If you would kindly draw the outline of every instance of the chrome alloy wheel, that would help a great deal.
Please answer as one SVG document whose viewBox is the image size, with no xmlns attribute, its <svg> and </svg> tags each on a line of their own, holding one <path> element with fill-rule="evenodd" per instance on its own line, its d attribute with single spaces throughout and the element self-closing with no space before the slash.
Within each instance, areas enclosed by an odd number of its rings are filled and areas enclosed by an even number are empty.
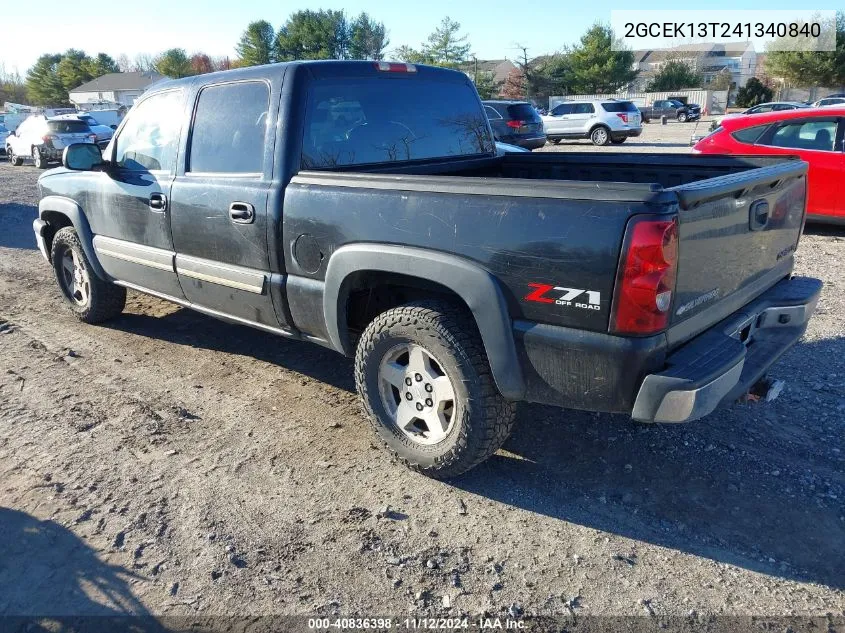
<svg viewBox="0 0 845 633">
<path fill-rule="evenodd" d="M 86 306 L 90 299 L 90 280 L 87 271 L 78 254 L 72 248 L 68 248 L 62 254 L 61 269 L 64 289 L 68 297 L 81 306 Z"/>
<path fill-rule="evenodd" d="M 413 343 L 406 343 L 394 347 L 385 354 L 379 368 L 379 387 L 383 405 L 398 429 L 414 442 L 423 445 L 433 445 L 445 439 L 453 428 L 456 416 L 456 398 L 452 382 L 441 365 L 433 355 L 421 346 Z"/>
</svg>

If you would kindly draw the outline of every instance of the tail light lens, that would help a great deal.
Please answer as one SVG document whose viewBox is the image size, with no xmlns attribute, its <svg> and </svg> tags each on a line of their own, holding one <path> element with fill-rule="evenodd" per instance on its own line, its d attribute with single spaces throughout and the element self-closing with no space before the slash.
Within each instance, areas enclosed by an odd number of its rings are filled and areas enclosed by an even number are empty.
<svg viewBox="0 0 845 633">
<path fill-rule="evenodd" d="M 617 115 L 624 123 L 628 123 L 628 114 L 626 113 L 617 113 Z"/>
<path fill-rule="evenodd" d="M 46 143 L 51 142 L 57 138 L 53 135 L 49 134 L 42 136 L 42 141 Z"/>
<path fill-rule="evenodd" d="M 611 331 L 622 334 L 652 334 L 667 328 L 676 283 L 678 262 L 678 219 L 676 215 L 671 219 L 647 217 L 633 219 L 629 224 L 626 231 L 623 254 L 618 272 L 611 325 Z"/>
<path fill-rule="evenodd" d="M 518 129 L 526 124 L 526 122 L 525 121 L 517 120 L 508 120 L 506 123 L 507 126 L 513 129 Z"/>
</svg>

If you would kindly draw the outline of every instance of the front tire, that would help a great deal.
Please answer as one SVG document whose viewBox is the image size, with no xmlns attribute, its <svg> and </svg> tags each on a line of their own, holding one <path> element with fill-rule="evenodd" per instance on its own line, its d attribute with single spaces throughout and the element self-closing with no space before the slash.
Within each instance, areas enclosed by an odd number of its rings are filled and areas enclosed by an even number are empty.
<svg viewBox="0 0 845 633">
<path fill-rule="evenodd" d="M 551 138 L 547 140 L 552 144 L 557 145 L 561 142 L 561 139 L 557 138 Z"/>
<path fill-rule="evenodd" d="M 32 149 L 32 156 L 33 162 L 36 168 L 41 169 L 46 169 L 48 165 L 47 159 L 38 147 L 34 146 Z"/>
<path fill-rule="evenodd" d="M 689 116 L 685 113 L 678 113 L 677 118 L 678 122 L 683 123 L 687 122 Z"/>
<path fill-rule="evenodd" d="M 51 258 L 57 282 L 67 305 L 79 320 L 91 324 L 101 323 L 120 314 L 125 306 L 126 289 L 100 279 L 93 271 L 74 228 L 65 226 L 54 235 L 51 252 Z"/>
<path fill-rule="evenodd" d="M 23 158 L 16 156 L 10 146 L 7 149 L 7 156 L 9 161 L 12 166 L 21 166 L 23 163 Z"/>
<path fill-rule="evenodd" d="M 611 141 L 609 130 L 605 127 L 601 126 L 597 126 L 590 134 L 590 139 L 594 145 L 601 146 L 608 145 Z"/>
<path fill-rule="evenodd" d="M 407 304 L 384 312 L 367 326 L 358 344 L 355 359 L 355 380 L 364 411 L 379 436 L 387 446 L 406 466 L 429 477 L 443 479 L 460 475 L 486 459 L 502 445 L 510 434 L 515 414 L 514 405 L 503 398 L 495 385 L 483 345 L 473 320 L 462 306 L 450 302 L 433 300 Z"/>
</svg>

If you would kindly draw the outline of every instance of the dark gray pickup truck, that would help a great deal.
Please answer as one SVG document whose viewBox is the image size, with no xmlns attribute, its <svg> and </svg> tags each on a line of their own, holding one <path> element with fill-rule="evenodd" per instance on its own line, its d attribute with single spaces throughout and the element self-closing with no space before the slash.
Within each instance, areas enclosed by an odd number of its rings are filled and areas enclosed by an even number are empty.
<svg viewBox="0 0 845 633">
<path fill-rule="evenodd" d="M 626 413 L 644 422 L 682 422 L 697 419 L 745 392 L 804 332 L 821 290 L 819 280 L 792 277 L 793 257 L 804 223 L 808 165 L 794 159 L 640 154 L 497 154 L 481 101 L 465 74 L 448 70 L 394 63 L 329 61 L 262 66 L 160 83 L 138 100 L 102 156 L 86 144 L 67 148 L 62 167 L 39 177 L 41 199 L 34 227 L 39 248 L 51 264 L 67 303 L 83 322 L 98 323 L 121 313 L 128 287 L 204 313 L 290 338 L 316 342 L 355 359 L 355 380 L 365 411 L 382 439 L 409 466 L 435 478 L 458 475 L 492 454 L 508 437 L 518 400 L 589 410 Z"/>
</svg>

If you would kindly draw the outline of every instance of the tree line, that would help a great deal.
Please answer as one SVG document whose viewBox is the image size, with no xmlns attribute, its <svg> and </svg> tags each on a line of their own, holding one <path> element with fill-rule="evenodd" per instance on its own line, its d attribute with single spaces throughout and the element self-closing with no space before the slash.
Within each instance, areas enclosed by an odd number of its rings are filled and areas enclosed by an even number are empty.
<svg viewBox="0 0 845 633">
<path fill-rule="evenodd" d="M 141 54 L 132 59 L 122 54 L 116 61 L 102 52 L 92 57 L 76 49 L 41 56 L 28 72 L 24 82 L 17 76 L 0 71 L 0 101 L 27 101 L 36 105 L 59 105 L 68 103 L 68 91 L 96 77 L 110 72 L 153 71 L 175 78 L 238 67 L 305 59 L 360 59 L 379 60 L 388 57 L 402 61 L 435 65 L 462 70 L 474 81 L 482 98 L 530 99 L 542 104 L 550 95 L 611 93 L 630 85 L 639 75 L 632 51 L 613 50 L 614 34 L 608 26 L 596 23 L 574 44 L 549 55 L 529 56 L 527 46 L 519 46 L 520 53 L 514 61 L 515 66 L 504 82 L 497 82 L 489 69 L 480 69 L 467 34 L 462 32 L 460 24 L 446 16 L 418 46 L 402 45 L 388 53 L 389 40 L 386 26 L 365 12 L 353 17 L 336 10 L 303 10 L 292 13 L 277 30 L 266 19 L 249 23 L 236 44 L 237 58 L 213 57 L 203 52 L 187 53 L 183 48 L 172 48 L 157 55 Z M 784 51 L 773 45 L 767 57 L 767 73 L 794 85 L 845 86 L 845 13 L 839 12 L 836 18 L 836 50 L 828 52 Z M 669 57 L 646 86 L 646 91 L 664 91 L 702 87 L 701 66 L 690 59 L 686 57 Z M 714 89 L 725 89 L 731 86 L 731 75 L 726 70 L 708 85 Z"/>
</svg>

